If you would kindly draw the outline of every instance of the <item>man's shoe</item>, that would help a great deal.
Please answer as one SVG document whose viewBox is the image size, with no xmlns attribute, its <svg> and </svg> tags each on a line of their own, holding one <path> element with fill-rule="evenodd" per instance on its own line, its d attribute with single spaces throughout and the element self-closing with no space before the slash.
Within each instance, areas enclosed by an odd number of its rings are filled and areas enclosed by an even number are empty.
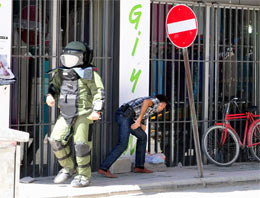
<svg viewBox="0 0 260 198">
<path fill-rule="evenodd" d="M 75 176 L 71 183 L 71 186 L 74 187 L 85 187 L 89 186 L 90 182 L 90 180 L 86 177 L 82 175 L 78 175 L 76 176 Z"/>
<path fill-rule="evenodd" d="M 133 171 L 135 173 L 153 173 L 153 171 L 146 168 L 134 168 Z"/>
<path fill-rule="evenodd" d="M 106 177 L 111 178 L 117 178 L 117 176 L 113 174 L 108 170 L 106 171 L 102 169 L 98 169 L 98 173 Z"/>
<path fill-rule="evenodd" d="M 75 172 L 74 168 L 73 170 L 68 170 L 70 169 L 63 168 L 63 170 L 62 168 L 54 179 L 54 183 L 58 184 L 63 183 L 67 180 L 72 177 L 72 176 Z"/>
</svg>

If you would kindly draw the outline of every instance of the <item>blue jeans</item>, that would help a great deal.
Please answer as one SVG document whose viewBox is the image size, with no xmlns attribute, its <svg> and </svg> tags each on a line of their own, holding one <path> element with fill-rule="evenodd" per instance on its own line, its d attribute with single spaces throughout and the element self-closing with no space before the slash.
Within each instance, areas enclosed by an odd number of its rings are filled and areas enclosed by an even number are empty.
<svg viewBox="0 0 260 198">
<path fill-rule="evenodd" d="M 116 122 L 118 123 L 119 127 L 119 131 L 118 142 L 117 144 L 109 154 L 101 165 L 100 168 L 104 170 L 108 170 L 113 163 L 118 159 L 125 150 L 127 148 L 130 134 L 134 135 L 137 139 L 137 143 L 135 161 L 135 167 L 144 167 L 145 158 L 145 154 L 147 141 L 147 136 L 145 132 L 140 127 L 134 130 L 131 129 L 131 126 L 134 122 L 132 118 L 130 117 L 125 117 L 123 114 L 122 110 L 118 109 L 116 113 Z"/>
</svg>

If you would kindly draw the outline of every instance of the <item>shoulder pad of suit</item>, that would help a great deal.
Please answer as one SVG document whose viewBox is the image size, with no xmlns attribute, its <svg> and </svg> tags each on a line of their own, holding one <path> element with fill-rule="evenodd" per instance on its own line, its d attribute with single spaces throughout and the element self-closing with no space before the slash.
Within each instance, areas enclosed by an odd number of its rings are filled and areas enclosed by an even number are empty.
<svg viewBox="0 0 260 198">
<path fill-rule="evenodd" d="M 82 78 L 90 80 L 92 79 L 93 72 L 93 68 L 92 67 L 88 67 L 84 69 L 84 77 Z"/>
</svg>

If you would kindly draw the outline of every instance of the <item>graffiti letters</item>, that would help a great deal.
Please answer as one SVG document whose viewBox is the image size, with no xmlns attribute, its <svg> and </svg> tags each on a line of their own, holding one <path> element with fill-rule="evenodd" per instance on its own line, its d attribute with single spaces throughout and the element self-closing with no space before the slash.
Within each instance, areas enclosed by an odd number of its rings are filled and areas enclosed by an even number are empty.
<svg viewBox="0 0 260 198">
<path fill-rule="evenodd" d="M 143 7 L 141 6 L 143 5 L 139 4 L 134 6 L 133 7 L 130 12 L 129 17 L 129 22 L 134 25 L 135 25 L 134 27 L 137 32 L 137 36 L 135 40 L 135 42 L 133 46 L 132 53 L 131 55 L 134 57 L 136 52 L 136 50 L 138 46 L 139 38 L 141 34 L 141 30 L 140 32 L 138 28 L 139 27 L 139 23 L 142 15 L 142 11 L 139 10 Z M 135 68 L 134 67 L 130 78 L 130 80 L 133 84 L 134 83 L 131 91 L 132 91 L 133 94 L 135 91 L 136 86 L 139 78 L 141 74 L 142 70 L 138 69 L 137 73 Z"/>
</svg>

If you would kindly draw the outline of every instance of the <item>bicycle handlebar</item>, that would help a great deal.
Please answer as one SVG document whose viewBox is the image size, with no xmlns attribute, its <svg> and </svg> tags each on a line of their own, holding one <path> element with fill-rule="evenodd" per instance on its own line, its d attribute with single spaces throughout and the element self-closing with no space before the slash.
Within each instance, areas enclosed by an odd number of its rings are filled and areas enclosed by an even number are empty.
<svg viewBox="0 0 260 198">
<path fill-rule="evenodd" d="M 239 103 L 243 104 L 246 103 L 246 100 L 240 100 L 239 98 L 235 97 L 236 98 L 232 98 L 229 102 L 224 105 L 227 106 L 226 109 L 225 113 L 228 114 L 229 114 L 230 109 L 230 105 L 233 103 L 237 108 L 239 111 L 240 113 L 240 110 L 238 106 L 238 102 Z"/>
<path fill-rule="evenodd" d="M 239 103 L 243 103 L 241 104 L 246 103 L 246 100 L 237 98 L 236 98 L 237 97 L 233 98 L 232 98 L 230 102 Z"/>
</svg>

